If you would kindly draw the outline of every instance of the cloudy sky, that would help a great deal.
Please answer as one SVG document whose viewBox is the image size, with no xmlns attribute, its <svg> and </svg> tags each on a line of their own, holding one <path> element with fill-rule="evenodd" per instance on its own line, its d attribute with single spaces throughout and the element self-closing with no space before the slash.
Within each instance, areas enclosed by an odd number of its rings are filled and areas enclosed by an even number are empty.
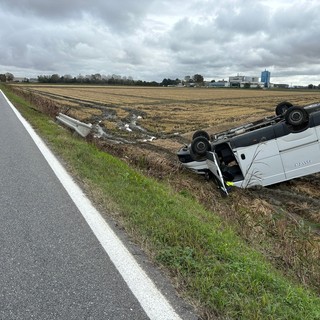
<svg viewBox="0 0 320 320">
<path fill-rule="evenodd" d="M 301 84 L 320 84 L 320 1 L 314 0 L 137 0 L 0 0 L 0 73 L 10 72 L 17 76 L 34 77 L 56 73 L 60 75 L 70 74 L 74 76 L 98 73 L 106 75 L 115 74 L 148 81 L 154 80 L 160 82 L 163 78 L 182 79 L 188 75 L 201 74 L 206 79 L 226 79 L 230 76 L 237 75 L 259 76 L 264 69 L 271 71 L 271 81 L 276 83 Z"/>
</svg>

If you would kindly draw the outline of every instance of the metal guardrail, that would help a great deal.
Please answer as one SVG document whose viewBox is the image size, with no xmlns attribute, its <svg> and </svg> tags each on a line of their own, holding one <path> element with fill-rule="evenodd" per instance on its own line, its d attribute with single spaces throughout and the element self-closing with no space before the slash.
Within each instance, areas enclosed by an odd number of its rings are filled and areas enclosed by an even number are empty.
<svg viewBox="0 0 320 320">
<path fill-rule="evenodd" d="M 72 118 L 68 116 L 61 113 L 59 113 L 59 115 L 55 118 L 59 121 L 70 128 L 75 130 L 77 133 L 83 137 L 86 137 L 90 132 L 92 128 L 92 124 L 89 124 L 83 123 L 78 120 Z"/>
</svg>

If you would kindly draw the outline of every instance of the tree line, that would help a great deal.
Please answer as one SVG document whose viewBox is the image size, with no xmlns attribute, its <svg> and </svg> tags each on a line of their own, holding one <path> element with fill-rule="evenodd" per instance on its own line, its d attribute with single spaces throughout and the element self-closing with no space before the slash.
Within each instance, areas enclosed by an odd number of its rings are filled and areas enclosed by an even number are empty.
<svg viewBox="0 0 320 320">
<path fill-rule="evenodd" d="M 135 82 L 132 77 L 122 77 L 118 75 L 107 76 L 103 75 L 96 73 L 98 74 L 85 75 L 87 76 L 79 75 L 76 77 L 66 74 L 68 75 L 61 76 L 57 74 L 49 75 L 42 75 L 38 76 L 38 82 L 43 83 L 76 83 L 99 84 L 108 84 L 127 85 L 131 85 Z"/>
<path fill-rule="evenodd" d="M 50 83 L 77 84 L 77 83 L 84 84 L 94 84 L 121 85 L 148 86 L 175 86 L 181 84 L 183 85 L 194 84 L 194 83 L 200 86 L 203 84 L 203 76 L 196 73 L 193 77 L 187 76 L 182 80 L 178 78 L 175 79 L 165 78 L 160 82 L 153 81 L 149 81 L 135 80 L 131 77 L 122 76 L 118 75 L 109 75 L 107 76 L 98 73 L 84 76 L 80 74 L 80 75 L 74 77 L 68 74 L 61 76 L 59 74 L 45 75 L 39 75 L 37 78 L 37 82 L 42 83 Z M 10 73 L 0 74 L 0 82 L 9 82 L 14 81 L 14 75 Z M 24 82 L 29 82 L 30 79 L 25 78 Z"/>
<path fill-rule="evenodd" d="M 187 76 L 182 80 L 178 78 L 177 79 L 163 78 L 162 82 L 150 81 L 135 80 L 131 77 L 123 77 L 119 75 L 106 76 L 98 73 L 84 76 L 80 75 L 76 77 L 73 77 L 70 75 L 59 76 L 58 74 L 48 75 L 50 76 L 44 75 L 38 76 L 38 82 L 43 83 L 74 83 L 97 84 L 122 85 L 162 86 L 173 86 L 181 84 L 190 83 L 196 83 L 200 85 L 203 84 L 203 76 L 197 74 L 192 77 Z"/>
</svg>

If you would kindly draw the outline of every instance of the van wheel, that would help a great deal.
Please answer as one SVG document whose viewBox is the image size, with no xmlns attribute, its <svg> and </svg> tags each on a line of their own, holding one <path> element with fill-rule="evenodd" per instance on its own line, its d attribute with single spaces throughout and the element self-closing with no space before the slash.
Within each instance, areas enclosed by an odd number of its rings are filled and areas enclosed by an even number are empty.
<svg viewBox="0 0 320 320">
<path fill-rule="evenodd" d="M 191 144 L 191 153 L 197 157 L 195 158 L 205 158 L 207 151 L 209 151 L 211 150 L 211 146 L 209 140 L 202 136 L 199 136 L 194 139 Z"/>
<path fill-rule="evenodd" d="M 208 140 L 210 140 L 210 136 L 209 135 L 206 131 L 202 130 L 199 130 L 197 131 L 193 134 L 192 139 L 193 140 L 198 137 L 203 137 L 207 139 Z"/>
<path fill-rule="evenodd" d="M 285 119 L 286 123 L 295 127 L 298 126 L 300 126 L 308 122 L 309 118 L 308 114 L 305 109 L 304 109 L 300 107 L 293 107 L 289 108 L 285 115 Z"/>
<path fill-rule="evenodd" d="M 287 110 L 293 106 L 292 103 L 285 101 L 284 101 L 280 103 L 276 106 L 275 112 L 277 116 L 284 115 L 287 111 Z"/>
</svg>

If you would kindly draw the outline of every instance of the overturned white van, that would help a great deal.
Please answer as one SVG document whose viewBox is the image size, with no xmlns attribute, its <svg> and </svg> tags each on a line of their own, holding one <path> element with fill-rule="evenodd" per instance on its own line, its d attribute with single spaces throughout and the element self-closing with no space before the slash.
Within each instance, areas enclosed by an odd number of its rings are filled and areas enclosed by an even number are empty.
<svg viewBox="0 0 320 320">
<path fill-rule="evenodd" d="M 266 186 L 299 177 L 315 173 L 320 171 L 320 102 L 301 107 L 295 106 L 288 102 L 282 102 L 277 105 L 275 115 L 212 135 L 202 130 L 197 131 L 193 136 L 191 144 L 182 147 L 177 154 L 181 164 L 199 174 L 203 174 L 208 178 L 212 178 L 224 193 L 228 194 L 229 185 L 244 188 L 256 186 Z"/>
</svg>

